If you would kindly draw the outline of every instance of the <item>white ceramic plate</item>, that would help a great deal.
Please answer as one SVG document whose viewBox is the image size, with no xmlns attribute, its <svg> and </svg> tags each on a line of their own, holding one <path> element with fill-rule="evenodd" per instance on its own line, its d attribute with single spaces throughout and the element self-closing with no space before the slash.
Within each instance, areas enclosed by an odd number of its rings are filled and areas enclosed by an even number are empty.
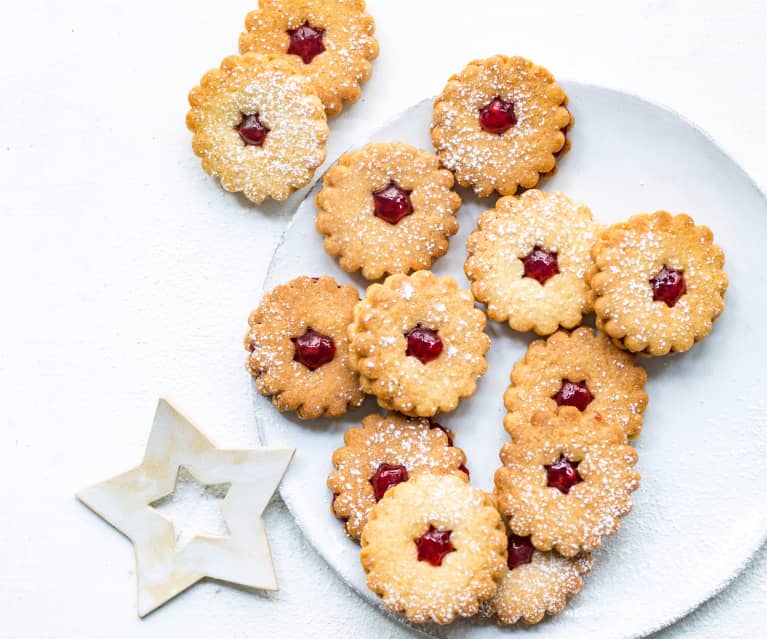
<svg viewBox="0 0 767 639">
<path fill-rule="evenodd" d="M 763 371 L 767 358 L 762 326 L 767 313 L 765 245 L 767 238 L 767 201 L 746 174 L 702 132 L 672 112 L 632 96 L 588 85 L 565 83 L 576 124 L 571 134 L 572 146 L 555 177 L 539 186 L 548 190 L 560 190 L 590 206 L 598 220 L 613 223 L 635 213 L 661 209 L 692 214 L 698 223 L 709 225 L 726 254 L 730 282 L 725 311 L 711 335 L 686 354 L 641 361 L 648 368 L 650 401 L 641 437 L 637 441 L 643 483 L 634 498 L 634 511 L 596 554 L 597 564 L 583 591 L 560 615 L 525 632 L 549 638 L 596 637 L 639 637 L 672 623 L 725 586 L 740 570 L 765 538 L 767 530 L 765 467 L 767 463 L 767 414 Z M 379 599 L 367 590 L 358 557 L 358 546 L 346 537 L 329 510 L 330 495 L 325 484 L 333 450 L 342 445 L 342 433 L 376 408 L 372 400 L 343 420 L 303 423 L 274 409 L 269 400 L 258 396 L 255 404 L 263 443 L 298 448 L 280 493 L 308 539 L 342 578 L 371 603 L 380 607 Z M 507 437 L 502 427 L 502 397 L 512 366 L 534 336 L 512 332 L 507 325 L 490 322 L 489 368 L 473 398 L 463 401 L 457 410 L 439 419 L 457 433 L 456 444 L 466 451 L 473 484 L 491 490 L 498 450 Z M 364 291 L 365 280 L 347 275 L 323 250 L 321 238 L 314 229 L 316 186 L 299 208 L 275 253 L 265 284 L 266 289 L 299 275 L 329 274 Z M 433 271 L 455 277 L 464 285 L 465 240 L 481 211 L 492 206 L 494 198 L 480 200 L 463 191 L 464 203 L 458 214 L 461 227 L 446 256 L 437 261 Z M 369 137 L 376 141 L 401 140 L 430 150 L 431 101 L 424 101 L 405 112 Z M 444 637 L 492 637 L 502 632 L 490 622 L 464 621 L 445 627 L 427 626 L 421 630 Z"/>
</svg>

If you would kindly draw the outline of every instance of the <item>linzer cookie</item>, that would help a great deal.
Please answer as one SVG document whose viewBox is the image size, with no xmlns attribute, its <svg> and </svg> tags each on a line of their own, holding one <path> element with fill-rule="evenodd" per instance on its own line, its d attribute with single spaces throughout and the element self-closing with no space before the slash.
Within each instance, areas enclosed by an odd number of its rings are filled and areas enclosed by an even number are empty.
<svg viewBox="0 0 767 639">
<path fill-rule="evenodd" d="M 203 169 L 209 174 L 220 179 L 222 187 L 228 191 L 241 192 L 253 202 L 260 203 L 267 197 L 282 201 L 295 190 L 307 184 L 314 174 L 314 169 L 324 161 L 328 131 L 324 109 L 309 80 L 301 74 L 298 62 L 286 56 L 248 54 L 224 58 L 220 68 L 209 71 L 189 94 L 190 110 L 186 117 L 187 126 L 193 133 L 193 151 L 201 158 Z"/>
<path fill-rule="evenodd" d="M 572 557 L 582 551 L 590 551 L 599 546 L 603 537 L 615 533 L 619 527 L 621 518 L 632 509 L 631 493 L 638 488 L 640 476 L 634 469 L 637 459 L 637 452 L 626 444 L 626 437 L 621 427 L 595 418 L 584 418 L 575 407 L 562 407 L 558 414 L 536 413 L 531 424 L 512 429 L 512 441 L 501 447 L 500 456 L 503 466 L 495 472 L 495 490 L 500 512 L 509 519 L 510 529 L 517 535 L 530 537 L 534 546 L 541 551 L 555 550 L 567 557 Z"/>
<path fill-rule="evenodd" d="M 616 344 L 631 351 L 663 356 L 671 351 L 686 351 L 711 332 L 713 322 L 724 310 L 724 296 L 729 281 L 723 271 L 724 253 L 713 241 L 713 235 L 709 228 L 695 225 L 693 219 L 686 214 L 672 215 L 664 210 L 655 213 L 632 216 L 627 222 L 614 225 L 604 231 L 593 248 L 594 265 L 587 274 L 592 288 L 591 297 L 598 327 L 612 337 Z"/>
<path fill-rule="evenodd" d="M 365 10 L 365 3 L 361 0 L 260 0 L 258 9 L 247 14 L 244 31 L 240 36 L 239 45 L 241 52 L 254 52 L 292 55 L 301 64 L 301 70 L 310 80 L 323 103 L 328 114 L 336 114 L 342 110 L 343 104 L 356 101 L 360 94 L 360 85 L 370 77 L 372 70 L 371 61 L 378 56 L 378 44 L 374 36 L 374 20 Z"/>
<path fill-rule="evenodd" d="M 553 333 L 560 326 L 571 328 L 581 323 L 583 314 L 590 311 L 585 273 L 592 264 L 591 249 L 599 230 L 588 207 L 574 202 L 562 193 L 528 190 L 519 197 L 510 196 L 499 198 L 494 208 L 481 214 L 477 227 L 466 240 L 468 256 L 464 269 L 472 284 L 472 291 L 477 300 L 487 305 L 488 316 L 497 321 L 507 321 L 513 330 L 524 331 L 534 330 L 541 335 Z"/>
<path fill-rule="evenodd" d="M 378 279 L 385 275 L 429 268 L 435 258 L 445 254 L 448 248 L 448 238 L 459 230 L 455 214 L 461 204 L 461 198 L 452 190 L 454 181 L 451 172 L 439 168 L 439 160 L 434 154 L 399 142 L 369 144 L 359 150 L 344 154 L 323 178 L 323 187 L 315 197 L 317 209 L 316 227 L 324 237 L 324 247 L 329 254 L 338 258 L 342 269 L 351 272 L 360 270 L 366 279 Z"/>
<path fill-rule="evenodd" d="M 436 276 L 429 271 L 417 271 L 409 276 L 392 274 L 382 283 L 369 286 L 365 298 L 355 306 L 353 320 L 349 327 L 350 349 L 350 363 L 360 374 L 361 388 L 377 397 L 380 406 L 409 415 L 428 417 L 439 411 L 450 411 L 456 408 L 460 399 L 475 393 L 477 380 L 487 369 L 485 356 L 491 341 L 483 330 L 486 324 L 485 314 L 475 307 L 471 292 L 460 288 L 453 278 Z"/>
<path fill-rule="evenodd" d="M 561 330 L 545 340 L 538 340 L 530 344 L 524 357 L 514 365 L 511 375 L 511 383 L 504 395 L 504 402 L 508 412 L 504 420 L 505 429 L 511 433 L 514 428 L 530 423 L 534 413 L 541 411 L 558 412 L 562 406 L 574 406 L 586 417 L 600 416 L 606 422 L 619 425 L 628 437 L 638 436 L 642 426 L 642 415 L 649 399 L 644 389 L 647 377 L 645 370 L 634 362 L 634 356 L 615 347 L 609 338 L 586 327 L 581 327 L 569 334 Z"/>
<path fill-rule="evenodd" d="M 359 297 L 354 286 L 340 286 L 329 276 L 318 278 L 300 277 L 277 287 L 265 295 L 259 307 L 251 313 L 248 321 L 250 328 L 245 338 L 245 348 L 250 351 L 246 366 L 253 376 L 259 392 L 272 398 L 274 405 L 281 411 L 294 410 L 303 420 L 325 416 L 335 417 L 344 414 L 348 407 L 355 407 L 361 404 L 365 396 L 360 387 L 357 373 L 348 366 L 348 340 L 346 329 L 352 318 L 352 310 Z"/>
<path fill-rule="evenodd" d="M 345 446 L 336 450 L 333 455 L 333 464 L 336 469 L 328 478 L 328 487 L 333 494 L 332 508 L 335 515 L 344 521 L 347 533 L 357 540 L 361 535 L 369 512 L 391 487 L 419 474 L 452 474 L 468 480 L 465 464 L 466 456 L 461 449 L 453 446 L 451 433 L 440 425 L 423 418 L 409 418 L 396 413 L 385 415 L 371 414 L 364 418 L 361 427 L 348 429 L 344 436 Z"/>
<path fill-rule="evenodd" d="M 547 70 L 523 58 L 497 55 L 486 59 L 473 61 L 457 75 L 453 75 L 435 101 L 431 132 L 432 142 L 443 165 L 454 172 L 459 185 L 472 187 L 479 196 L 488 196 L 495 190 L 501 195 L 514 195 L 519 188 L 534 188 L 542 177 L 555 171 L 558 157 L 568 150 L 566 131 L 574 124 L 567 106 L 567 95 Z"/>
<path fill-rule="evenodd" d="M 592 570 L 593 560 L 589 553 L 584 553 L 571 558 L 564 557 L 554 551 L 544 552 L 535 549 L 529 538 L 509 533 L 508 542 L 508 569 L 499 584 L 496 594 L 483 605 L 483 614 L 492 615 L 502 624 L 514 624 L 521 620 L 528 624 L 540 623 L 546 614 L 555 615 L 561 612 L 569 599 L 581 591 L 583 587 L 583 577 Z"/>
<path fill-rule="evenodd" d="M 404 614 L 409 620 L 418 623 L 432 621 L 444 624 L 456 618 L 476 615 L 482 602 L 495 594 L 498 581 L 506 571 L 506 536 L 502 520 L 488 495 L 454 475 L 419 475 L 392 488 L 371 511 L 361 539 L 362 548 L 360 559 L 367 576 L 368 587 L 382 598 L 385 606 L 390 610 Z"/>
</svg>

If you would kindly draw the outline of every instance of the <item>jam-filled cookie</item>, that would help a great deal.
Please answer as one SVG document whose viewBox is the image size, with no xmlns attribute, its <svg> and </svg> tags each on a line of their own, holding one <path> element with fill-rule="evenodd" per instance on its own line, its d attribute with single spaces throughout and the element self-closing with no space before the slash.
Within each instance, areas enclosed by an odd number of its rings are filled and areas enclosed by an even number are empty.
<svg viewBox="0 0 767 639">
<path fill-rule="evenodd" d="M 325 237 L 324 247 L 329 254 L 338 258 L 342 269 L 351 272 L 360 270 L 365 278 L 373 280 L 385 275 L 429 268 L 435 258 L 444 255 L 448 248 L 448 238 L 458 231 L 455 213 L 461 205 L 461 198 L 452 190 L 454 181 L 451 172 L 440 168 L 438 158 L 432 153 L 398 142 L 369 144 L 359 150 L 345 153 L 323 178 L 323 187 L 315 197 L 317 209 L 316 228 Z"/>
<path fill-rule="evenodd" d="M 606 422 L 620 425 L 627 436 L 632 438 L 638 435 L 642 426 L 642 415 L 647 405 L 648 396 L 644 389 L 647 377 L 645 370 L 634 362 L 633 355 L 614 346 L 609 338 L 586 327 L 581 327 L 569 334 L 561 330 L 545 340 L 538 340 L 530 344 L 524 357 L 514 365 L 511 375 L 511 383 L 504 395 L 504 402 L 508 412 L 504 420 L 505 429 L 510 432 L 518 426 L 529 424 L 534 413 L 541 411 L 558 412 L 561 406 L 574 406 L 587 417 L 599 416 Z"/>
<path fill-rule="evenodd" d="M 318 277 L 300 277 L 277 287 L 265 295 L 259 307 L 251 313 L 248 321 L 250 328 L 245 338 L 245 347 L 250 352 L 246 367 L 254 377 L 257 388 L 264 395 L 271 396 L 275 406 L 282 411 L 295 410 L 301 419 L 310 419 L 325 416 L 337 417 L 345 413 L 348 407 L 358 407 L 366 397 L 360 387 L 358 374 L 348 366 L 349 352 L 347 327 L 352 318 L 353 307 L 360 298 L 354 286 L 339 286 L 330 276 Z"/>
<path fill-rule="evenodd" d="M 605 422 L 595 416 L 591 418 L 583 417 L 576 407 L 562 407 L 558 414 L 536 413 L 531 424 L 512 429 L 512 441 L 501 447 L 500 456 L 503 466 L 495 472 L 495 490 L 500 512 L 509 519 L 510 528 L 517 535 L 530 536 L 534 547 L 543 551 L 554 549 L 566 557 L 572 557 L 582 551 L 590 551 L 599 546 L 603 537 L 617 531 L 622 517 L 632 509 L 631 493 L 639 487 L 640 476 L 634 468 L 638 458 L 635 450 L 626 444 L 626 437 L 620 426 Z"/>
<path fill-rule="evenodd" d="M 374 284 L 368 287 L 365 298 L 355 306 L 353 320 L 349 327 L 350 349 L 350 363 L 360 374 L 360 381 L 365 392 L 375 395 L 383 408 L 415 416 L 429 417 L 440 411 L 450 411 L 456 408 L 460 399 L 475 393 L 477 380 L 488 369 L 485 356 L 491 341 L 484 331 L 486 315 L 475 307 L 472 292 L 460 288 L 453 278 L 435 276 L 431 271 L 417 271 L 410 275 L 391 275 L 381 284 Z"/>
<path fill-rule="evenodd" d="M 494 616 L 501 624 L 514 624 L 521 620 L 528 624 L 540 623 L 546 614 L 555 615 L 561 612 L 569 599 L 581 591 L 583 587 L 583 577 L 591 571 L 594 561 L 589 553 L 583 553 L 571 558 L 564 557 L 555 551 L 542 552 L 534 548 L 529 538 L 508 533 L 508 569 L 499 584 L 495 595 L 483 605 L 483 614 Z"/>
<path fill-rule="evenodd" d="M 247 14 L 244 31 L 240 36 L 239 45 L 241 52 L 255 52 L 293 55 L 300 64 L 302 72 L 310 79 L 328 114 L 336 114 L 342 110 L 343 104 L 356 101 L 360 94 L 360 85 L 370 77 L 372 70 L 371 61 L 378 56 L 378 44 L 374 36 L 374 20 L 365 10 L 365 3 L 361 0 L 260 0 L 258 9 Z"/>
<path fill-rule="evenodd" d="M 473 61 L 458 74 L 452 77 L 435 101 L 431 132 L 433 143 L 444 166 L 453 171 L 459 184 L 472 187 L 479 196 L 488 196 L 495 190 L 501 195 L 513 195 L 520 188 L 535 188 L 541 177 L 554 172 L 558 159 L 569 147 L 566 134 L 574 122 L 567 108 L 567 95 L 547 70 L 523 58 L 497 55 L 486 59 Z"/>
<path fill-rule="evenodd" d="M 313 176 L 315 168 L 325 160 L 328 129 L 324 109 L 309 80 L 300 73 L 299 63 L 285 56 L 248 54 L 224 58 L 220 68 L 209 71 L 189 94 L 190 110 L 186 117 L 187 126 L 193 133 L 193 152 L 202 159 L 202 167 L 209 174 L 220 179 L 222 187 L 228 191 L 241 192 L 253 202 L 260 203 L 267 197 L 283 201 L 295 190 L 307 184 Z"/>
<path fill-rule="evenodd" d="M 673 215 L 663 210 L 652 214 L 640 214 L 604 230 L 593 248 L 594 264 L 587 275 L 591 286 L 591 299 L 596 315 L 597 326 L 613 338 L 616 344 L 631 351 L 663 356 L 671 351 L 686 351 L 711 332 L 713 322 L 723 311 L 728 279 L 723 271 L 724 253 L 714 242 L 711 230 L 704 226 L 696 226 L 692 218 L 685 214 Z"/>
<path fill-rule="evenodd" d="M 572 201 L 562 193 L 528 190 L 519 197 L 510 196 L 499 198 L 494 208 L 483 213 L 478 220 L 478 225 L 467 240 L 468 257 L 463 270 L 472 282 L 472 290 L 477 300 L 487 305 L 488 315 L 496 321 L 507 321 L 513 330 L 524 331 L 534 330 L 541 335 L 553 333 L 560 326 L 571 328 L 581 323 L 583 314 L 589 312 L 588 289 L 585 279 L 586 270 L 592 265 L 591 248 L 597 236 L 598 228 L 587 206 Z"/>
<path fill-rule="evenodd" d="M 424 418 L 410 418 L 394 412 L 384 416 L 372 414 L 364 418 L 361 427 L 348 429 L 344 436 L 345 446 L 336 450 L 333 455 L 333 464 L 336 469 L 328 478 L 328 487 L 333 494 L 332 509 L 335 515 L 344 521 L 347 533 L 356 540 L 361 536 L 368 514 L 375 504 L 381 500 L 388 489 L 418 474 L 452 474 L 468 480 L 465 464 L 466 456 L 461 449 L 453 446 L 451 433 L 440 425 Z"/>
<path fill-rule="evenodd" d="M 362 549 L 360 559 L 367 576 L 368 587 L 382 598 L 386 608 L 405 615 L 410 621 L 448 623 L 456 618 L 475 615 L 479 610 L 480 602 L 495 595 L 498 581 L 506 571 L 506 535 L 502 521 L 489 496 L 482 491 L 469 485 L 457 475 L 425 475 L 417 476 L 392 488 L 371 512 L 361 538 Z"/>
</svg>

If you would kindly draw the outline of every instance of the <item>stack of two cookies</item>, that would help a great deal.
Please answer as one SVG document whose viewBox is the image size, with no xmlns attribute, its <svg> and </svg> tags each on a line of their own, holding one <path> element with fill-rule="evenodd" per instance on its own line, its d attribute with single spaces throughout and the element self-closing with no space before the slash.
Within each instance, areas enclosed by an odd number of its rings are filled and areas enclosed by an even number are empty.
<svg viewBox="0 0 767 639">
<path fill-rule="evenodd" d="M 258 9 L 248 14 L 239 42 L 240 55 L 225 57 L 219 68 L 209 71 L 189 94 L 190 110 L 187 116 L 187 127 L 194 133 L 193 150 L 202 160 L 203 170 L 220 179 L 224 190 L 241 192 L 253 202 L 260 203 L 267 197 L 282 201 L 311 180 L 315 170 L 325 159 L 328 134 L 327 115 L 339 114 L 344 104 L 356 101 L 360 94 L 360 85 L 368 79 L 372 71 L 371 61 L 378 55 L 373 19 L 366 13 L 364 0 L 260 0 Z"/>
</svg>

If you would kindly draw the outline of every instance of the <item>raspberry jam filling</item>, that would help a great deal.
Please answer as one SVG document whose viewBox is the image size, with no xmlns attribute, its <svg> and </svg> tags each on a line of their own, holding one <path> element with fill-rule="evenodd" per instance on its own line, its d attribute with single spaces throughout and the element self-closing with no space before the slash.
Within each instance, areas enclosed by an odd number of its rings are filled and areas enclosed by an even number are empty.
<svg viewBox="0 0 767 639">
<path fill-rule="evenodd" d="M 462 463 L 459 467 L 459 470 L 465 473 L 467 477 L 467 479 L 470 479 L 470 473 L 467 467 L 463 464 Z"/>
<path fill-rule="evenodd" d="M 376 502 L 380 501 L 388 489 L 393 486 L 408 480 L 408 473 L 404 465 L 391 465 L 384 462 L 380 464 L 369 481 L 372 485 Z"/>
<path fill-rule="evenodd" d="M 448 446 L 453 446 L 454 444 L 453 440 L 450 433 L 448 429 L 439 423 L 430 421 L 430 429 L 438 429 L 444 432 L 447 438 Z"/>
<path fill-rule="evenodd" d="M 593 399 L 593 397 L 585 382 L 573 382 L 564 378 L 560 388 L 552 397 L 559 406 L 575 406 L 579 411 L 583 412 L 588 405 Z"/>
<path fill-rule="evenodd" d="M 518 122 L 514 110 L 514 102 L 508 102 L 497 96 L 486 105 L 479 110 L 479 122 L 483 129 L 489 133 L 502 134 L 512 127 Z"/>
<path fill-rule="evenodd" d="M 407 191 L 398 186 L 395 182 L 390 182 L 386 187 L 372 193 L 374 201 L 374 215 L 395 226 L 402 219 L 413 213 L 413 207 L 410 198 L 411 191 Z"/>
<path fill-rule="evenodd" d="M 443 344 L 436 330 L 423 327 L 418 323 L 414 328 L 404 335 L 407 341 L 406 355 L 418 358 L 423 364 L 427 364 L 437 358 L 441 353 L 443 348 Z"/>
<path fill-rule="evenodd" d="M 428 531 L 415 541 L 419 561 L 426 561 L 436 567 L 440 566 L 445 556 L 456 550 L 450 541 L 451 531 L 440 530 L 430 526 Z"/>
<path fill-rule="evenodd" d="M 259 118 L 259 113 L 243 115 L 241 121 L 237 129 L 242 140 L 246 145 L 261 146 L 269 133 L 270 129 L 263 124 Z"/>
<path fill-rule="evenodd" d="M 670 269 L 664 264 L 660 271 L 652 278 L 649 281 L 652 288 L 654 301 L 663 301 L 669 307 L 674 307 L 679 300 L 687 291 L 685 278 L 682 270 Z"/>
<path fill-rule="evenodd" d="M 335 354 L 336 349 L 333 338 L 320 333 L 311 328 L 307 328 L 304 334 L 297 338 L 291 338 L 295 346 L 294 360 L 302 364 L 313 371 L 332 360 Z"/>
<path fill-rule="evenodd" d="M 508 567 L 510 571 L 518 566 L 531 563 L 534 551 L 534 547 L 532 544 L 529 536 L 523 537 L 509 532 L 508 539 Z"/>
<path fill-rule="evenodd" d="M 545 465 L 547 476 L 547 486 L 556 488 L 564 494 L 568 494 L 571 488 L 582 481 L 577 469 L 579 462 L 572 462 L 562 455 L 551 465 Z"/>
<path fill-rule="evenodd" d="M 524 270 L 524 277 L 535 279 L 542 285 L 550 278 L 559 273 L 557 253 L 548 251 L 540 246 L 536 245 L 526 257 L 522 258 Z"/>
<path fill-rule="evenodd" d="M 323 41 L 323 37 L 325 30 L 314 27 L 306 20 L 301 26 L 295 29 L 288 29 L 287 32 L 290 38 L 288 53 L 298 55 L 302 59 L 305 64 L 309 64 L 316 56 L 325 51 L 325 47 Z"/>
</svg>

